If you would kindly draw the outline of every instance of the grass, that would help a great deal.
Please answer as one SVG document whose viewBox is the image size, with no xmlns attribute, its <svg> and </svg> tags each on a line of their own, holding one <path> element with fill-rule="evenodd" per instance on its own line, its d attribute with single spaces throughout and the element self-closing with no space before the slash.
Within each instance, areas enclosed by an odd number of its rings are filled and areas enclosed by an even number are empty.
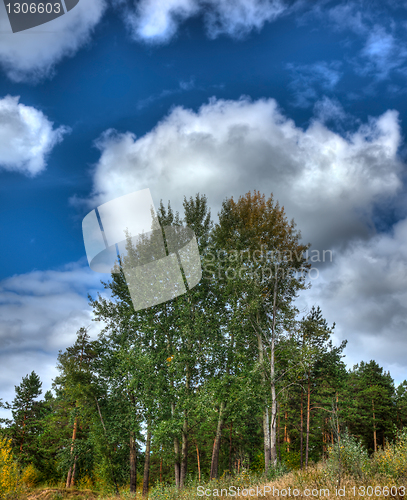
<svg viewBox="0 0 407 500">
<path fill-rule="evenodd" d="M 149 500 L 189 500 L 201 498 L 233 498 L 230 494 L 230 487 L 234 487 L 236 499 L 249 498 L 253 499 L 290 498 L 333 498 L 345 500 L 359 498 L 386 499 L 393 498 L 398 500 L 407 499 L 407 487 L 405 478 L 396 481 L 390 477 L 379 473 L 370 477 L 356 478 L 350 475 L 343 474 L 340 480 L 334 478 L 328 469 L 327 464 L 320 463 L 302 471 L 291 471 L 269 482 L 262 480 L 260 476 L 254 476 L 245 471 L 238 476 L 216 480 L 200 484 L 196 483 L 189 484 L 181 492 L 172 486 L 159 485 L 151 489 Z M 21 500 L 118 500 L 115 495 L 105 495 L 89 490 L 67 490 L 56 488 L 42 488 L 14 498 Z M 120 499 L 126 499 L 135 498 L 125 490 L 121 490 Z M 198 495 L 198 491 L 204 491 L 210 495 Z M 141 498 L 141 491 L 137 491 L 137 497 Z"/>
<path fill-rule="evenodd" d="M 291 499 L 296 498 L 319 499 L 324 498 L 349 499 L 362 498 L 407 500 L 407 429 L 401 431 L 394 443 L 388 443 L 384 449 L 380 449 L 370 458 L 366 450 L 351 436 L 344 434 L 338 443 L 330 448 L 328 460 L 311 466 L 306 470 L 296 470 L 289 472 L 282 465 L 270 471 L 268 479 L 263 475 L 253 473 L 244 469 L 234 476 L 224 475 L 219 479 L 203 483 L 191 478 L 185 488 L 181 490 L 172 485 L 159 484 L 150 489 L 149 500 L 185 500 L 214 498 L 259 499 L 284 498 Z M 48 487 L 29 490 L 23 494 L 7 497 L 12 500 L 117 500 L 118 496 L 108 495 L 83 488 L 69 490 Z M 120 499 L 135 498 L 124 488 L 120 490 Z M 137 491 L 137 498 L 141 498 L 141 491 Z"/>
</svg>

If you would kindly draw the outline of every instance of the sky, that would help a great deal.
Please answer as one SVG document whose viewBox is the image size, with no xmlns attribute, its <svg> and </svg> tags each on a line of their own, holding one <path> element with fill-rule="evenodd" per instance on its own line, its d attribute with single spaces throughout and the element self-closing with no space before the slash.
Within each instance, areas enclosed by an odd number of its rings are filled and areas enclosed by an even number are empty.
<svg viewBox="0 0 407 500">
<path fill-rule="evenodd" d="M 314 270 L 311 289 L 301 293 L 296 302 L 302 313 L 318 304 L 329 324 L 336 323 L 334 338 L 336 344 L 348 339 L 344 360 L 349 368 L 361 361 L 376 360 L 399 383 L 407 378 L 407 147 L 407 1 L 243 0 L 81 0 L 75 8 L 51 22 L 19 33 L 12 33 L 3 2 L 0 6 L 0 230 L 2 263 L 0 271 L 0 398 L 10 402 L 22 377 L 34 370 L 41 377 L 44 392 L 52 386 L 58 352 L 73 344 L 78 329 L 84 325 L 95 339 L 102 326 L 94 321 L 87 297 L 104 291 L 100 281 L 109 277 L 89 269 L 82 234 L 82 218 L 98 205 L 148 187 L 157 208 L 161 199 L 181 211 L 183 198 L 205 193 L 215 221 L 223 200 L 257 190 L 277 199 L 301 232 L 304 243 L 311 243 Z"/>
</svg>

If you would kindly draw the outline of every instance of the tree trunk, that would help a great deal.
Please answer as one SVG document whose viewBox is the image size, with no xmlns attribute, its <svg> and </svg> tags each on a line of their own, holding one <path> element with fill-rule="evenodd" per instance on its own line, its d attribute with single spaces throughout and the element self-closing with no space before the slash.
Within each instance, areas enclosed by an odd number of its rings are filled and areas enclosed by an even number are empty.
<svg viewBox="0 0 407 500">
<path fill-rule="evenodd" d="M 175 482 L 176 488 L 180 488 L 180 448 L 179 441 L 178 437 L 174 437 L 174 466 Z M 175 414 L 175 407 L 174 403 L 171 403 L 171 411 L 173 418 Z"/>
<path fill-rule="evenodd" d="M 305 468 L 309 467 L 308 466 L 309 445 L 309 441 L 310 421 L 310 396 L 311 388 L 310 373 L 308 373 L 307 397 L 307 417 L 306 438 L 306 449 L 305 464 Z"/>
<path fill-rule="evenodd" d="M 182 432 L 182 443 L 181 458 L 180 481 L 180 486 L 181 490 L 184 487 L 187 473 L 188 449 L 188 426 L 187 413 L 185 412 L 183 427 Z"/>
<path fill-rule="evenodd" d="M 271 441 L 270 448 L 270 458 L 271 464 L 275 467 L 277 463 L 277 451 L 276 447 L 277 429 L 277 406 L 276 395 L 275 384 L 273 381 L 272 386 L 272 391 L 271 389 L 272 395 L 271 420 L 270 443 Z M 274 378 L 274 372 L 273 375 Z"/>
<path fill-rule="evenodd" d="M 270 465 L 271 454 L 270 451 L 270 436 L 269 415 L 269 411 L 267 407 L 266 407 L 263 413 L 263 424 L 264 442 L 264 446 L 265 468 L 265 472 L 267 473 L 269 469 Z"/>
<path fill-rule="evenodd" d="M 182 430 L 182 441 L 181 456 L 180 479 L 179 484 L 180 489 L 184 489 L 187 474 L 188 454 L 188 413 L 186 409 L 184 411 L 184 418 Z M 190 382 L 191 376 L 189 363 L 187 361 L 186 366 L 185 393 L 188 398 L 190 390 Z M 191 334 L 187 341 L 187 349 L 189 353 L 190 351 Z M 188 295 L 188 303 L 190 303 L 191 299 Z M 192 307 L 192 317 L 193 315 L 193 305 Z M 190 310 L 190 320 L 191 318 L 191 308 Z"/>
<path fill-rule="evenodd" d="M 278 407 L 277 411 L 278 415 L 277 424 L 277 450 L 278 458 L 281 464 L 281 456 L 280 437 L 280 408 Z"/>
<path fill-rule="evenodd" d="M 77 417 L 75 417 L 73 430 L 71 446 L 71 452 L 70 450 L 71 456 L 72 456 L 74 448 L 74 444 L 76 439 L 78 420 Z M 68 472 L 66 487 L 67 489 L 73 486 L 72 475 L 72 466 L 70 466 Z"/>
<path fill-rule="evenodd" d="M 233 422 L 232 420 L 230 427 L 229 446 L 229 473 L 231 476 L 232 472 L 232 430 Z"/>
<path fill-rule="evenodd" d="M 198 477 L 199 483 L 201 480 L 201 474 L 200 461 L 198 445 L 196 442 L 197 461 L 198 471 Z"/>
<path fill-rule="evenodd" d="M 71 486 L 72 469 L 72 467 L 69 467 L 67 479 L 66 484 L 66 489 L 70 488 Z"/>
<path fill-rule="evenodd" d="M 71 487 L 74 487 L 75 483 L 76 470 L 77 458 L 78 458 L 77 455 L 75 455 L 74 459 L 73 470 L 72 468 L 71 484 L 70 482 Z"/>
<path fill-rule="evenodd" d="M 300 457 L 301 471 L 303 468 L 303 388 L 301 384 L 301 399 L 300 418 Z"/>
<path fill-rule="evenodd" d="M 129 458 L 130 462 L 130 493 L 136 493 L 137 487 L 137 452 L 136 445 L 134 437 L 134 432 L 130 432 L 130 454 Z"/>
<path fill-rule="evenodd" d="M 179 440 L 176 436 L 174 439 L 174 449 L 175 459 L 174 463 L 175 479 L 175 483 L 177 488 L 180 488 L 180 449 Z"/>
<path fill-rule="evenodd" d="M 336 396 L 336 413 L 337 427 L 338 443 L 340 443 L 340 433 L 339 420 L 339 416 L 338 411 L 339 411 L 338 407 L 339 399 L 339 395 L 337 391 Z"/>
<path fill-rule="evenodd" d="M 374 447 L 374 452 L 377 452 L 377 436 L 376 431 L 375 416 L 374 401 L 372 398 L 372 403 L 373 421 L 373 429 Z"/>
<path fill-rule="evenodd" d="M 73 471 L 71 466 L 69 469 L 66 485 L 66 489 L 74 486 L 76 467 L 77 455 L 74 458 Z M 76 415 L 74 422 L 71 447 L 71 457 L 74 449 L 74 445 L 76 438 L 78 423 L 78 418 Z M 82 344 L 80 359 L 79 364 L 79 370 L 81 370 L 82 360 L 83 362 L 84 345 Z M 98 409 L 101 417 L 100 409 L 98 405 Z M 79 405 L 76 401 L 76 407 Z"/>
<path fill-rule="evenodd" d="M 270 372 L 271 394 L 272 399 L 271 412 L 270 448 L 270 460 L 274 468 L 277 464 L 277 459 L 276 440 L 277 434 L 276 430 L 277 418 L 276 420 L 277 412 L 277 400 L 276 395 L 275 372 L 275 338 L 276 324 L 277 302 L 278 267 L 276 268 L 275 275 L 275 280 L 273 296 L 273 308 L 272 331 L 271 345 L 270 362 Z"/>
<path fill-rule="evenodd" d="M 118 497 L 119 495 L 119 491 L 114 471 L 112 458 L 111 455 L 110 446 L 108 443 L 106 426 L 105 426 L 100 407 L 96 395 L 95 398 L 94 396 L 96 403 L 98 411 L 98 412 L 103 429 L 108 448 L 108 456 L 111 470 L 112 478 L 113 482 L 115 486 L 115 492 Z"/>
<path fill-rule="evenodd" d="M 144 497 L 148 495 L 149 485 L 149 480 L 150 458 L 151 436 L 151 423 L 150 421 L 148 422 L 147 431 L 146 445 L 145 456 L 144 470 L 143 479 L 143 485 L 142 496 L 145 496 Z"/>
<path fill-rule="evenodd" d="M 265 408 L 263 412 L 263 426 L 264 448 L 265 472 L 267 474 L 269 469 L 271 456 L 270 453 L 270 434 L 269 415 L 269 411 L 266 402 L 265 404 Z M 256 332 L 258 343 L 258 351 L 259 361 L 260 365 L 263 365 L 264 359 L 264 350 L 262 338 L 260 333 L 257 330 Z M 265 373 L 262 374 L 263 383 L 265 386 L 266 382 Z"/>
<path fill-rule="evenodd" d="M 221 440 L 221 435 L 224 419 L 225 404 L 222 400 L 220 408 L 217 427 L 212 456 L 211 464 L 210 479 L 217 479 L 218 475 L 218 469 L 219 455 Z"/>
</svg>

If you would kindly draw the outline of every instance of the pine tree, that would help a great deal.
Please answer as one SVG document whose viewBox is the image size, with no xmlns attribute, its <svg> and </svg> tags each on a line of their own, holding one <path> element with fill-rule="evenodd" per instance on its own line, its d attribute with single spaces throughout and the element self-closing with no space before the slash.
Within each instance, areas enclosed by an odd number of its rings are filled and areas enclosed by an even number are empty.
<svg viewBox="0 0 407 500">
<path fill-rule="evenodd" d="M 37 455 L 38 449 L 37 437 L 39 433 L 40 411 L 40 406 L 37 399 L 42 393 L 41 387 L 42 383 L 38 375 L 33 371 L 28 375 L 23 378 L 21 384 L 15 387 L 16 395 L 11 405 L 13 420 L 11 430 L 14 448 L 19 450 L 18 457 L 22 463 L 27 464 Z"/>
</svg>

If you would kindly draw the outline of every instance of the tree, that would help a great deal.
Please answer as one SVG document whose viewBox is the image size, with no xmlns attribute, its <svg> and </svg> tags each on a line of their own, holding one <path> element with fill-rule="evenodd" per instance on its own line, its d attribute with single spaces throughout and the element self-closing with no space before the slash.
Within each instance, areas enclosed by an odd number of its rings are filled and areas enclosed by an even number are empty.
<svg viewBox="0 0 407 500">
<path fill-rule="evenodd" d="M 400 429 L 407 425 L 407 382 L 405 379 L 397 388 L 395 396 L 396 405 L 397 409 L 396 416 L 396 426 Z"/>
<path fill-rule="evenodd" d="M 306 387 L 306 436 L 305 459 L 305 466 L 307 469 L 308 464 L 310 444 L 310 433 L 311 429 L 310 422 L 312 409 L 321 409 L 324 411 L 329 411 L 332 404 L 332 397 L 338 395 L 332 393 L 332 380 L 340 381 L 340 370 L 339 372 L 341 354 L 346 345 L 346 341 L 343 341 L 339 347 L 334 347 L 330 338 L 333 332 L 335 325 L 334 323 L 330 328 L 325 318 L 323 318 L 321 308 L 313 306 L 307 316 L 302 319 L 301 324 L 302 335 L 300 340 L 303 362 Z M 304 391 L 301 391 L 301 468 L 303 464 L 303 397 Z M 314 403 L 312 404 L 311 397 L 314 392 Z"/>
<path fill-rule="evenodd" d="M 149 245 L 157 243 L 155 234 L 146 236 L 134 246 L 131 235 L 127 235 L 126 255 L 122 256 L 112 275 L 112 281 L 104 285 L 112 291 L 113 301 L 101 298 L 90 302 L 98 319 L 104 320 L 107 325 L 102 334 L 101 357 L 109 364 L 110 384 L 115 383 L 119 384 L 138 408 L 139 425 L 144 421 L 150 429 L 153 423 L 170 412 L 171 432 L 174 442 L 174 460 L 175 480 L 177 487 L 183 487 L 187 473 L 190 421 L 194 414 L 195 387 L 200 386 L 206 366 L 202 353 L 204 346 L 212 340 L 211 316 L 210 312 L 213 308 L 213 297 L 208 291 L 209 283 L 203 281 L 193 288 L 187 288 L 187 292 L 162 304 L 155 305 L 143 310 L 135 310 L 127 285 L 125 269 L 130 273 L 149 258 Z M 161 201 L 157 219 L 162 228 L 171 226 L 176 233 L 179 245 L 188 243 L 188 232 L 183 229 L 187 227 L 194 231 L 200 252 L 204 253 L 208 243 L 211 222 L 206 197 L 198 195 L 193 199 L 184 199 L 185 218 L 181 221 L 178 214 L 174 214 L 169 203 L 167 211 Z M 145 459 L 144 484 L 143 491 L 147 491 L 149 456 L 147 445 Z M 168 254 L 169 242 L 163 229 L 165 248 Z M 186 285 L 188 280 L 187 271 L 183 268 L 183 278 Z M 152 433 L 147 430 L 147 442 L 152 438 Z M 150 366 L 149 371 L 142 370 L 141 366 Z M 161 416 L 157 417 L 157 407 L 161 408 Z M 135 362 L 142 359 L 143 363 Z"/>
<path fill-rule="evenodd" d="M 300 233 L 296 231 L 294 221 L 288 222 L 284 210 L 274 200 L 272 195 L 266 200 L 265 196 L 255 191 L 253 195 L 249 192 L 236 202 L 232 198 L 224 201 L 219 217 L 219 224 L 215 227 L 214 238 L 217 248 L 221 248 L 222 261 L 233 265 L 224 270 L 222 278 L 228 291 L 232 307 L 241 320 L 251 326 L 257 340 L 259 368 L 263 374 L 263 388 L 268 377 L 269 394 L 265 397 L 263 419 L 265 470 L 268 470 L 270 462 L 275 466 L 277 459 L 277 401 L 275 351 L 278 340 L 292 325 L 295 315 L 293 301 L 297 292 L 305 287 L 305 275 L 309 266 L 304 255 L 308 245 L 300 244 Z M 271 400 L 271 418 L 269 418 L 269 396 Z"/>
<path fill-rule="evenodd" d="M 392 424 L 393 416 L 395 413 L 395 392 L 393 380 L 388 372 L 384 372 L 382 368 L 373 359 L 368 363 L 362 362 L 354 367 L 350 373 L 347 385 L 346 397 L 349 403 L 344 411 L 345 415 L 345 419 L 348 423 L 350 432 L 359 438 L 370 452 L 377 451 L 379 443 L 384 445 L 386 439 L 393 437 Z"/>
<path fill-rule="evenodd" d="M 37 454 L 38 444 L 36 439 L 38 435 L 39 413 L 40 407 L 39 402 L 35 400 L 40 396 L 42 392 L 41 388 L 42 384 L 38 375 L 33 370 L 30 375 L 23 377 L 21 384 L 15 387 L 16 395 L 11 405 L 13 418 L 12 431 L 14 446 L 19 448 L 19 458 L 22 463 L 27 464 L 32 460 L 32 456 Z"/>
<path fill-rule="evenodd" d="M 67 474 L 66 489 L 74 486 L 78 458 L 77 449 L 77 438 L 80 419 L 82 419 L 82 428 L 88 424 L 89 417 L 85 416 L 90 408 L 94 408 L 92 380 L 92 362 L 95 357 L 95 352 L 86 328 L 82 327 L 77 332 L 77 337 L 73 346 L 68 347 L 64 353 L 60 352 L 58 356 L 58 363 L 57 367 L 61 373 L 54 381 L 53 386 L 57 393 L 63 393 L 63 398 L 68 404 L 68 410 L 73 417 L 72 437 L 69 448 L 70 452 L 69 466 Z"/>
</svg>

